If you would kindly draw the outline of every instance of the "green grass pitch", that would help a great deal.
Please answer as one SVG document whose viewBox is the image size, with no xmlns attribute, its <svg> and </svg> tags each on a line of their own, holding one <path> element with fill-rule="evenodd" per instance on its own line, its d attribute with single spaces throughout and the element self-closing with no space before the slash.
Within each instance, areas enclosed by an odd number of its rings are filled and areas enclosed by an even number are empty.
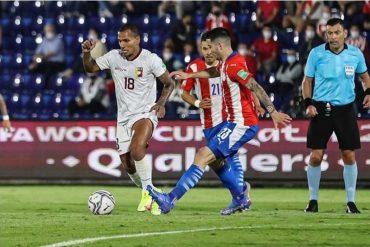
<svg viewBox="0 0 370 247">
<path fill-rule="evenodd" d="M 230 216 L 220 216 L 218 210 L 229 203 L 229 193 L 223 188 L 194 188 L 179 203 L 169 215 L 153 216 L 147 212 L 143 213 L 136 212 L 136 207 L 141 193 L 137 188 L 112 186 L 1 186 L 0 191 L 0 246 L 41 246 L 54 244 L 53 246 L 131 246 L 136 247 L 151 246 L 171 247 L 184 246 L 188 247 L 219 246 L 225 247 L 244 246 L 370 246 L 370 190 L 357 190 L 357 204 L 362 213 L 358 215 L 345 215 L 345 192 L 341 189 L 321 189 L 318 214 L 305 214 L 303 210 L 307 202 L 307 189 L 282 189 L 258 188 L 252 190 L 253 207 L 250 211 Z M 111 215 L 103 216 L 92 215 L 87 207 L 87 199 L 90 193 L 100 188 L 112 192 L 116 199 L 116 207 Z M 82 240 L 74 245 L 55 244 L 61 242 L 67 243 L 73 240 Z"/>
</svg>

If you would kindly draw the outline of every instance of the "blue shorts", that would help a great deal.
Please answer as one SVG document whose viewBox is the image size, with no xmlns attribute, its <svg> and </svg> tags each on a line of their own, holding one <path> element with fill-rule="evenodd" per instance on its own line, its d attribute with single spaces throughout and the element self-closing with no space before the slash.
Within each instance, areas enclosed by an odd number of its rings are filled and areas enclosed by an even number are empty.
<svg viewBox="0 0 370 247">
<path fill-rule="evenodd" d="M 217 135 L 219 131 L 220 131 L 226 126 L 228 122 L 226 121 L 224 121 L 219 124 L 211 128 L 208 128 L 203 130 L 204 136 L 207 142 L 208 144 L 212 138 Z"/>
<path fill-rule="evenodd" d="M 244 126 L 235 124 L 235 123 L 228 122 L 223 127 L 217 134 L 213 136 L 211 140 L 208 141 L 208 146 L 214 154 L 217 159 L 229 157 L 233 155 L 238 152 L 239 148 L 249 141 L 254 138 L 257 133 L 259 129 L 258 125 L 250 126 Z"/>
</svg>

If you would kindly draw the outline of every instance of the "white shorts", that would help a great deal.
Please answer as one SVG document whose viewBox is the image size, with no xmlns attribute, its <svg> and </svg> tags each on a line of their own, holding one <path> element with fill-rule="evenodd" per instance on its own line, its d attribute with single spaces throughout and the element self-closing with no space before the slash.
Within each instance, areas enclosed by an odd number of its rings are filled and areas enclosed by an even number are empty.
<svg viewBox="0 0 370 247">
<path fill-rule="evenodd" d="M 117 148 L 119 155 L 125 154 L 125 153 L 129 152 L 129 148 L 134 131 L 131 130 L 133 126 L 138 120 L 143 119 L 148 119 L 152 122 L 153 126 L 153 133 L 158 123 L 158 119 L 154 110 L 151 112 L 138 114 L 133 116 L 127 123 L 123 124 L 117 123 L 116 136 Z"/>
</svg>

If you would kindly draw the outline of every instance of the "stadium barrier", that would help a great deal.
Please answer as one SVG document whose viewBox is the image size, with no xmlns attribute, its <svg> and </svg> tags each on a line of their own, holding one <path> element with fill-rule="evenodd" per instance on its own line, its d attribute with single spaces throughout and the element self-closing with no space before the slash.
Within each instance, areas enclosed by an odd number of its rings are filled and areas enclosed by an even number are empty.
<svg viewBox="0 0 370 247">
<path fill-rule="evenodd" d="M 10 134 L 0 129 L 0 182 L 5 183 L 12 183 L 17 182 L 26 183 L 32 181 L 53 183 L 97 183 L 101 182 L 122 183 L 129 183 L 129 178 L 122 169 L 115 145 L 115 121 L 91 121 L 43 122 L 15 121 L 13 130 Z M 305 170 L 309 159 L 309 152 L 305 144 L 308 121 L 300 120 L 294 120 L 291 125 L 278 129 L 274 129 L 271 121 L 261 121 L 258 135 L 242 148 L 239 153 L 243 168 L 246 172 L 246 178 L 252 181 L 263 183 L 287 184 L 306 183 L 306 174 Z M 147 158 L 153 167 L 153 177 L 156 182 L 175 182 L 192 162 L 197 149 L 204 145 L 202 131 L 198 121 L 160 121 L 159 125 L 154 134 L 149 146 Z M 322 165 L 322 181 L 342 183 L 342 164 L 336 136 L 332 135 Z M 359 171 L 358 175 L 359 185 L 365 185 L 370 183 L 370 122 L 365 120 L 359 120 L 362 148 L 356 154 Z M 205 172 L 204 181 L 217 184 L 217 178 L 213 172 Z"/>
</svg>

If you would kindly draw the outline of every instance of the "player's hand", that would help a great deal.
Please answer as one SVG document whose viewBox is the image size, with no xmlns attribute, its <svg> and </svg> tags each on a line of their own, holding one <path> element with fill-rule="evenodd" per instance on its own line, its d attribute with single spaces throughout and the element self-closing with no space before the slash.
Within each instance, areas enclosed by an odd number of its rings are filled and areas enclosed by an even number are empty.
<svg viewBox="0 0 370 247">
<path fill-rule="evenodd" d="M 263 116 L 265 113 L 265 109 L 261 106 L 255 106 L 255 110 L 258 116 Z"/>
<path fill-rule="evenodd" d="M 81 45 L 82 51 L 83 53 L 87 53 L 94 49 L 96 44 L 96 41 L 91 40 L 88 40 L 84 41 Z"/>
<path fill-rule="evenodd" d="M 206 98 L 202 100 L 199 105 L 199 108 L 206 109 L 211 108 L 212 104 L 211 99 L 207 98 Z"/>
<path fill-rule="evenodd" d="M 370 109 L 370 95 L 366 95 L 364 98 L 363 104 L 364 108 Z"/>
<path fill-rule="evenodd" d="M 316 107 L 312 105 L 309 105 L 306 110 L 306 115 L 309 117 L 314 117 L 318 115 L 318 113 Z"/>
<path fill-rule="evenodd" d="M 189 78 L 190 78 L 189 74 L 185 72 L 181 71 L 174 71 L 170 73 L 169 76 L 170 77 L 175 79 L 176 80 L 185 80 Z"/>
<path fill-rule="evenodd" d="M 163 118 L 165 115 L 165 108 L 164 106 L 159 104 L 156 104 L 149 110 L 152 111 L 154 110 L 155 111 L 158 118 Z"/>
<path fill-rule="evenodd" d="M 285 126 L 288 124 L 289 124 L 292 119 L 289 115 L 285 114 L 286 113 L 279 112 L 275 110 L 271 113 L 272 121 L 273 119 L 275 129 L 278 128 L 278 125 L 281 124 Z"/>
<path fill-rule="evenodd" d="M 11 124 L 10 120 L 3 120 L 3 124 L 2 122 L 3 126 L 3 127 L 7 133 L 8 132 L 11 130 Z"/>
</svg>

